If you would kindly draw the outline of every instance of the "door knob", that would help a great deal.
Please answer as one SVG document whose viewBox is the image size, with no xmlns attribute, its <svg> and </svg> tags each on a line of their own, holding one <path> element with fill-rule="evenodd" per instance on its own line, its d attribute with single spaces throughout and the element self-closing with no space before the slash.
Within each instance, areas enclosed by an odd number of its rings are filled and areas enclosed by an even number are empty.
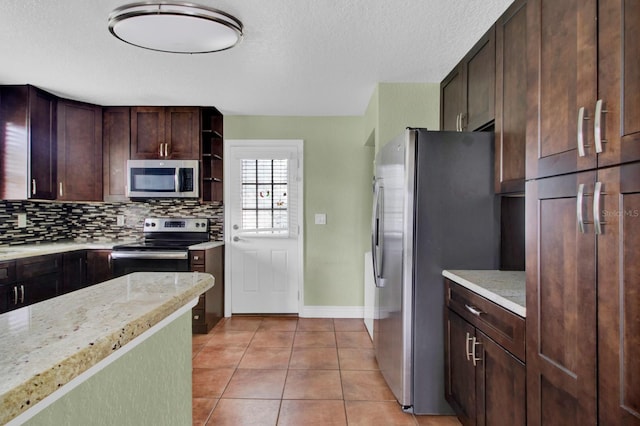
<svg viewBox="0 0 640 426">
<path fill-rule="evenodd" d="M 236 242 L 240 241 L 240 238 L 238 236 L 234 236 L 233 239 L 234 242 Z"/>
<path fill-rule="evenodd" d="M 236 224 L 234 224 L 233 227 L 234 230 L 238 230 L 239 228 L 240 227 Z"/>
</svg>

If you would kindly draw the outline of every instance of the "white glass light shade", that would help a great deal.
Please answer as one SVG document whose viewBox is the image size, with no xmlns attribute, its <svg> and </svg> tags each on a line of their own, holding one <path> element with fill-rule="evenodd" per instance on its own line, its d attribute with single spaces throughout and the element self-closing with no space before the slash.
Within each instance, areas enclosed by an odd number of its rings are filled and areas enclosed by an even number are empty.
<svg viewBox="0 0 640 426">
<path fill-rule="evenodd" d="M 219 51 L 231 48 L 241 40 L 243 28 L 242 23 L 233 16 L 218 10 L 186 3 L 136 3 L 121 7 L 113 11 L 109 17 L 109 30 L 117 38 L 127 43 L 140 47 L 152 50 L 175 53 L 206 53 Z"/>
</svg>

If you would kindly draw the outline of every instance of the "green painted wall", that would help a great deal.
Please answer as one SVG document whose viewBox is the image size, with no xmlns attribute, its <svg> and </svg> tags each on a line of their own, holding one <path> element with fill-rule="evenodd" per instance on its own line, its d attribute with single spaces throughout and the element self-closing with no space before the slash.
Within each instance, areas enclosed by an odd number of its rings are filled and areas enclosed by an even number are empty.
<svg viewBox="0 0 640 426">
<path fill-rule="evenodd" d="M 192 352 L 191 312 L 189 311 L 80 385 L 25 423 L 30 426 L 75 425 L 109 426 L 113 425 L 126 426 L 168 426 L 192 424 L 191 388 Z"/>
<path fill-rule="evenodd" d="M 293 117 L 271 116 L 224 116 L 224 139 L 302 139 L 304 143 L 304 303 L 308 306 L 363 306 L 363 255 L 368 245 L 368 233 L 370 217 L 370 206 L 366 200 L 371 189 L 371 152 L 374 148 L 363 146 L 363 117 Z M 327 213 L 327 225 L 314 225 L 314 213 Z"/>
<path fill-rule="evenodd" d="M 439 130 L 439 84 L 429 83 L 379 83 L 378 88 L 378 110 L 376 151 L 387 142 L 402 133 L 408 127 L 425 127 L 431 130 Z"/>
<path fill-rule="evenodd" d="M 304 258 L 304 302 L 306 306 L 363 306 L 363 254 L 370 249 L 370 229 L 374 154 L 380 146 L 404 131 L 407 126 L 439 129 L 439 84 L 423 83 L 379 83 L 375 89 L 363 117 L 293 117 L 271 116 L 224 116 L 224 134 L 226 139 L 304 139 L 304 227 L 305 235 Z M 327 213 L 327 225 L 314 225 L 314 213 Z"/>
</svg>

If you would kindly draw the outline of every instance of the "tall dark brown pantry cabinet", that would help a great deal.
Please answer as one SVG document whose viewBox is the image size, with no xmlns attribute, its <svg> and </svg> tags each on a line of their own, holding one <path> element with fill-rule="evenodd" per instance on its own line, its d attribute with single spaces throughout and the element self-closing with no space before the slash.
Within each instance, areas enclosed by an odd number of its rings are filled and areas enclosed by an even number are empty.
<svg viewBox="0 0 640 426">
<path fill-rule="evenodd" d="M 527 312 L 527 420 L 529 425 L 640 425 L 640 227 L 640 55 L 640 3 L 634 0 L 529 0 L 527 5 L 528 59 L 527 176 L 526 192 Z"/>
</svg>

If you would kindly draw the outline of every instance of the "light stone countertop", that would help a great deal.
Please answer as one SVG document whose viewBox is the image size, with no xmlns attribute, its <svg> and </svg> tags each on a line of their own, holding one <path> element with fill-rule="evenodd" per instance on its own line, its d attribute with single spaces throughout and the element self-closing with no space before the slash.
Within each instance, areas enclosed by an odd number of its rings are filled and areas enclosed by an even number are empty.
<svg viewBox="0 0 640 426">
<path fill-rule="evenodd" d="M 208 273 L 188 272 L 139 272 L 117 278 L 0 315 L 0 424 L 4 424 L 117 351 L 151 328 L 190 303 L 196 303 L 198 296 L 214 286 L 214 277 Z"/>
<path fill-rule="evenodd" d="M 526 280 L 524 271 L 475 270 L 444 270 L 442 274 L 446 277 L 453 281 L 509 310 L 522 317 L 526 317 Z"/>
<path fill-rule="evenodd" d="M 128 240 L 124 240 L 108 242 L 87 242 L 83 243 L 75 242 L 61 242 L 4 246 L 0 246 L 0 261 L 7 260 L 12 260 L 29 257 L 42 255 L 62 253 L 78 250 L 91 249 L 89 250 L 112 249 L 115 245 L 135 243 L 137 240 L 132 239 Z M 218 241 L 211 241 L 190 246 L 189 250 L 204 250 L 224 245 L 224 242 Z"/>
</svg>

